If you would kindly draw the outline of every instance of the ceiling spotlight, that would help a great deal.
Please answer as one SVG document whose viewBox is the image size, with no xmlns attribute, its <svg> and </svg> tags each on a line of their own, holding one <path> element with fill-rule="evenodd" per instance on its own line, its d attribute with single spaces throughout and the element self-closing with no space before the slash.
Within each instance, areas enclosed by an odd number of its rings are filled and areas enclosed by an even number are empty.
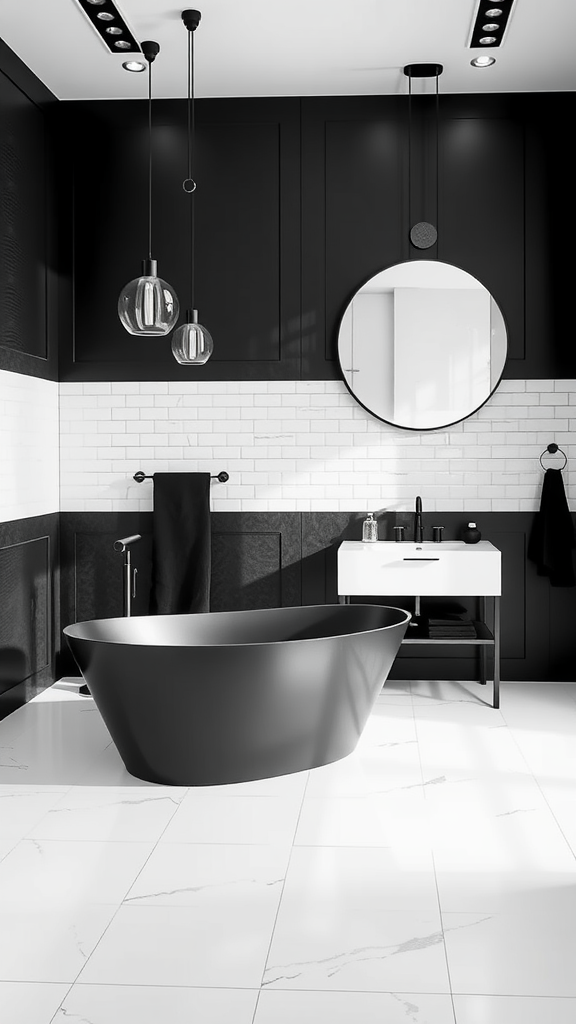
<svg viewBox="0 0 576 1024">
<path fill-rule="evenodd" d="M 474 58 L 469 62 L 473 67 L 482 68 L 487 67 L 493 65 L 496 61 L 495 57 L 483 56 Z"/>
<path fill-rule="evenodd" d="M 488 23 L 482 26 L 483 31 L 488 32 L 493 32 L 499 30 L 500 26 L 496 23 Z"/>
<path fill-rule="evenodd" d="M 147 66 L 143 63 L 135 61 L 127 61 L 122 64 L 123 68 L 130 72 L 144 72 Z"/>
<path fill-rule="evenodd" d="M 122 30 L 121 28 L 116 26 L 111 26 L 113 27 L 109 27 L 105 30 L 108 34 L 113 35 L 120 35 L 122 34 Z"/>
<path fill-rule="evenodd" d="M 104 4 L 105 0 L 87 0 L 88 3 L 94 6 L 99 6 L 103 4 Z"/>
<path fill-rule="evenodd" d="M 498 8 L 490 8 L 485 12 L 485 16 L 493 18 L 496 17 L 500 17 L 503 13 L 502 9 Z"/>
<path fill-rule="evenodd" d="M 479 39 L 479 43 L 482 45 L 490 45 L 496 42 L 496 37 L 492 36 L 484 36 Z"/>
<path fill-rule="evenodd" d="M 114 15 L 108 12 L 99 12 L 97 15 L 98 19 L 109 22 L 113 20 L 114 20 Z"/>
<path fill-rule="evenodd" d="M 128 41 L 124 40 L 118 40 L 113 44 L 116 48 L 124 50 L 128 50 L 133 49 L 131 45 Z"/>
</svg>

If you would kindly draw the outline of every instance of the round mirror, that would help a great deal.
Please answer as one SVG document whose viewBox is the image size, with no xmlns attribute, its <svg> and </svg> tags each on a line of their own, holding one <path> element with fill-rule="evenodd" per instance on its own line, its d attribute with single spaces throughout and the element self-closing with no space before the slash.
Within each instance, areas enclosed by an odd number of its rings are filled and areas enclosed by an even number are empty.
<svg viewBox="0 0 576 1024">
<path fill-rule="evenodd" d="M 487 289 L 472 275 L 454 266 L 439 261 L 415 260 L 390 267 L 371 278 L 355 293 L 342 318 L 338 336 L 338 356 L 344 379 L 354 398 L 373 415 L 393 425 L 408 429 L 438 429 L 465 419 L 483 405 L 495 390 L 502 376 L 507 354 L 507 333 L 502 313 Z"/>
</svg>

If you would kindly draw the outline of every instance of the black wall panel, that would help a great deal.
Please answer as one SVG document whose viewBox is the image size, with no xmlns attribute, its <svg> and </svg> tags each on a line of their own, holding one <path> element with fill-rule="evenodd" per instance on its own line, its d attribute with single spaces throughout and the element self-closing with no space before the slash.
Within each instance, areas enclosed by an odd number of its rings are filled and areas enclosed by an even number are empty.
<svg viewBox="0 0 576 1024">
<path fill-rule="evenodd" d="M 59 596 L 58 581 L 58 514 L 0 523 L 0 719 L 54 680 L 55 631 L 57 626 Z"/>
<path fill-rule="evenodd" d="M 300 555 L 301 551 L 300 513 L 233 513 L 214 512 L 211 517 L 212 547 L 211 611 L 300 605 L 301 601 Z M 136 596 L 133 605 L 133 614 L 148 614 L 151 570 L 152 538 L 152 513 L 61 513 L 61 627 L 76 621 L 122 615 L 123 604 L 123 555 L 113 550 L 114 539 L 138 533 L 143 538 L 132 550 L 132 565 L 138 570 Z M 60 637 L 59 674 L 75 671 L 64 642 Z"/>
<path fill-rule="evenodd" d="M 438 174 L 436 178 L 436 119 L 432 97 L 414 97 L 410 133 L 407 96 L 282 99 L 202 100 L 197 102 L 196 296 L 201 318 L 215 335 L 215 354 L 203 368 L 181 368 L 171 356 L 169 339 L 132 339 L 115 316 L 119 290 L 138 273 L 147 249 L 147 104 L 136 101 L 62 103 L 62 146 L 70 178 L 64 181 L 60 219 L 67 239 L 61 254 L 70 295 L 62 304 L 62 380 L 153 379 L 329 379 L 339 377 L 336 355 L 337 328 L 342 312 L 358 285 L 378 270 L 406 259 L 437 258 L 460 265 L 485 283 L 502 308 L 510 332 L 505 378 L 573 377 L 576 373 L 576 353 L 570 343 L 570 245 L 576 226 L 569 166 L 560 141 L 576 110 L 575 94 L 439 96 Z M 187 304 L 189 269 L 189 199 L 180 188 L 186 162 L 184 101 L 174 100 L 154 103 L 154 152 L 153 249 L 161 274 L 176 288 L 184 308 Z M 438 243 L 427 251 L 410 245 L 409 226 L 420 218 L 438 226 Z"/>
<path fill-rule="evenodd" d="M 54 170 L 55 135 L 54 98 L 6 46 L 0 42 L 0 368 L 52 379 L 57 379 L 57 313 L 56 186 Z"/>
<path fill-rule="evenodd" d="M 141 273 L 141 261 L 148 253 L 148 140 L 147 103 L 133 102 L 63 104 L 63 118 L 69 140 L 70 178 L 74 220 L 70 220 L 74 310 L 61 360 L 62 380 L 186 379 L 292 379 L 299 376 L 300 253 L 299 102 L 295 100 L 203 101 L 197 104 L 195 178 L 198 187 L 192 197 L 181 189 L 187 162 L 185 102 L 157 101 L 153 108 L 153 217 L 152 254 L 158 261 L 158 274 L 174 287 L 181 304 L 181 323 L 190 300 L 190 204 L 195 203 L 195 298 L 201 320 L 214 336 L 215 348 L 208 368 L 180 367 L 171 355 L 170 338 L 134 338 L 124 330 L 117 316 L 117 300 L 122 287 Z"/>
<path fill-rule="evenodd" d="M 361 539 L 362 513 L 231 513 L 212 513 L 212 564 L 211 609 L 215 611 L 306 604 L 336 603 L 337 599 L 337 547 L 344 539 Z M 527 513 L 434 513 L 434 518 L 445 525 L 445 540 L 456 539 L 472 515 L 486 540 L 491 540 L 502 552 L 503 565 L 502 628 L 502 676 L 504 680 L 557 681 L 574 679 L 573 623 L 576 619 L 576 588 L 551 588 L 548 580 L 538 576 L 534 565 L 526 560 L 526 543 L 534 516 Z M 61 513 L 62 582 L 61 625 L 87 618 L 112 616 L 122 614 L 122 555 L 113 551 L 114 538 L 140 532 L 144 540 L 133 548 L 133 563 L 138 569 L 138 589 L 133 613 L 147 614 L 150 574 L 152 513 Z M 392 671 L 392 678 L 477 678 L 477 652 L 470 648 L 406 647 L 401 650 Z M 450 600 L 430 598 L 422 600 L 422 614 L 457 607 L 476 617 L 479 611 L 477 599 L 456 597 Z M 380 517 L 380 539 L 393 539 L 393 525 L 405 525 L 409 537 L 413 519 L 409 513 L 386 513 Z M 379 601 L 412 609 L 409 598 L 383 594 Z M 66 650 L 59 663 L 59 672 L 75 672 Z M 424 527 L 429 532 L 429 518 Z"/>
</svg>

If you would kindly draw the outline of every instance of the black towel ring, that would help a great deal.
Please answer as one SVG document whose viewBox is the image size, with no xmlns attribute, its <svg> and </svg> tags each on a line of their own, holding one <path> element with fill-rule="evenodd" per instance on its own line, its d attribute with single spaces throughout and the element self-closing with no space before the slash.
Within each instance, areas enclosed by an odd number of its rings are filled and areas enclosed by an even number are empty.
<svg viewBox="0 0 576 1024">
<path fill-rule="evenodd" d="M 567 464 L 567 458 L 566 454 L 558 445 L 554 443 L 550 443 L 545 450 L 541 453 L 540 458 L 540 463 L 543 469 L 546 469 L 542 461 L 543 456 L 548 453 L 553 454 L 559 451 L 564 458 L 564 462 L 562 466 L 557 468 L 561 470 L 565 468 Z"/>
</svg>

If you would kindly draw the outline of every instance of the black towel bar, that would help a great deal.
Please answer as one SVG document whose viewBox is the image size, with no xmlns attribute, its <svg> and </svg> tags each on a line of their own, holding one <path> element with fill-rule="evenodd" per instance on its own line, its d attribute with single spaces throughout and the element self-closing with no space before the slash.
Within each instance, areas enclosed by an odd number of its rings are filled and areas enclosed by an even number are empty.
<svg viewBox="0 0 576 1024">
<path fill-rule="evenodd" d="M 142 471 L 138 471 L 134 474 L 133 478 L 136 482 L 140 483 L 147 479 L 153 479 L 153 475 L 147 475 Z M 225 470 L 216 475 L 211 475 L 211 479 L 216 479 L 223 484 L 229 480 L 229 475 Z"/>
<path fill-rule="evenodd" d="M 564 458 L 564 462 L 560 469 L 564 469 L 567 464 L 567 457 L 565 452 L 555 443 L 550 443 L 545 450 L 541 453 L 540 458 L 540 463 L 543 469 L 546 469 L 542 461 L 543 456 L 548 453 L 553 454 L 560 452 Z"/>
</svg>

